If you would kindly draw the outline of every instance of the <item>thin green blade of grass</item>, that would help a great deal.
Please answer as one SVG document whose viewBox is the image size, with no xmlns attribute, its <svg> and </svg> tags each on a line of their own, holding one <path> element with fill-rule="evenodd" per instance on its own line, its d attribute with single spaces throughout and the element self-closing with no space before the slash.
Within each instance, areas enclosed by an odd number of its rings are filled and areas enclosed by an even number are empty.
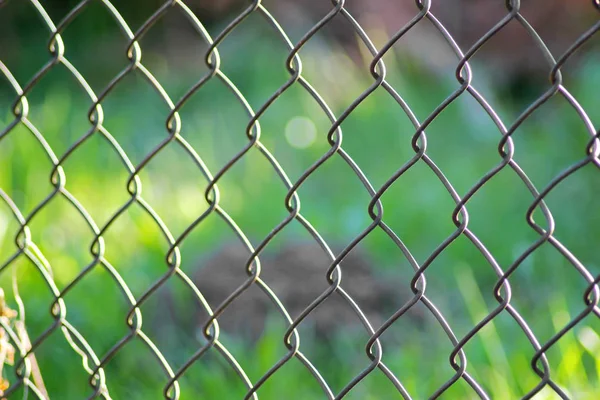
<svg viewBox="0 0 600 400">
<path fill-rule="evenodd" d="M 495 394 L 510 397 L 514 397 L 513 388 L 516 387 L 515 377 L 509 363 L 507 355 L 494 322 L 492 321 L 487 324 L 485 328 L 478 332 L 476 336 L 479 340 L 482 346 L 490 365 L 493 365 L 493 373 L 487 374 L 490 386 Z M 456 274 L 457 284 L 473 324 L 477 324 L 489 314 L 483 295 L 470 268 L 466 266 L 462 266 L 459 273 Z"/>
<path fill-rule="evenodd" d="M 588 378 L 582 359 L 584 349 L 578 341 L 574 331 L 570 330 L 556 344 L 558 348 L 561 360 L 557 370 L 557 378 L 562 382 L 568 382 L 570 388 L 577 388 L 587 386 Z M 571 318 L 567 306 L 565 297 L 562 295 L 556 295 L 550 306 L 550 314 L 555 332 L 557 332 L 570 322 Z"/>
</svg>

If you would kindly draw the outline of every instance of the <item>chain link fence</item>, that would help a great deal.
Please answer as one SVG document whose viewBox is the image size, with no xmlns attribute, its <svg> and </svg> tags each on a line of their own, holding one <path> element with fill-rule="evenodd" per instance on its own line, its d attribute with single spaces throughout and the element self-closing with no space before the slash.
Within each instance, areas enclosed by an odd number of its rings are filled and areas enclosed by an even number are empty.
<svg viewBox="0 0 600 400">
<path fill-rule="evenodd" d="M 491 368 L 484 374 L 474 366 L 469 347 L 481 337 L 490 339 L 490 327 L 502 319 L 512 328 L 498 339 L 500 344 L 523 337 L 528 347 L 524 369 L 536 376 L 511 394 L 524 398 L 596 398 L 595 394 L 580 394 L 567 382 L 555 380 L 556 368 L 588 372 L 576 379 L 596 383 L 593 372 L 600 362 L 600 346 L 591 339 L 597 338 L 600 270 L 592 263 L 583 262 L 558 237 L 555 219 L 546 199 L 584 169 L 595 177 L 600 167 L 600 134 L 592 118 L 565 84 L 561 72 L 580 49 L 590 44 L 600 28 L 598 1 L 574 2 L 597 22 L 580 28 L 576 41 L 555 55 L 521 12 L 521 1 L 503 3 L 503 16 L 471 45 L 462 49 L 436 15 L 434 1 L 405 2 L 412 19 L 376 45 L 342 0 L 332 1 L 326 14 L 294 41 L 261 0 L 253 2 L 212 35 L 184 1 L 167 1 L 134 30 L 110 0 L 83 1 L 58 20 L 53 20 L 40 0 L 21 1 L 47 32 L 47 63 L 24 82 L 0 59 L 0 72 L 13 106 L 0 134 L 0 145 L 25 135 L 33 139 L 29 145 L 43 151 L 51 166 L 33 181 L 50 178 L 51 190 L 31 207 L 23 207 L 10 187 L 0 187 L 6 236 L 15 240 L 1 248 L 2 302 L 0 306 L 0 365 L 3 369 L 2 398 L 50 398 L 49 387 L 69 387 L 72 376 L 59 383 L 49 381 L 47 365 L 59 366 L 75 354 L 91 389 L 72 398 L 114 398 L 111 377 L 133 375 L 150 363 L 161 368 L 160 390 L 146 396 L 170 399 L 197 398 L 192 390 L 182 388 L 182 381 L 208 372 L 195 367 L 220 363 L 230 384 L 241 386 L 245 399 L 295 398 L 293 380 L 311 381 L 313 398 L 384 398 L 360 385 L 372 378 L 385 388 L 385 398 L 508 398 L 512 395 L 495 386 L 490 378 L 512 368 L 496 347 L 489 351 Z M 477 87 L 471 61 L 478 51 L 508 26 L 517 24 L 526 34 L 530 50 L 545 62 L 549 84 L 509 123 Z M 459 191 L 428 149 L 440 136 L 428 137 L 428 129 L 449 108 L 466 97 L 472 100 L 470 112 L 483 112 L 496 131 L 494 165 L 465 188 Z M 387 57 L 406 36 L 425 24 L 453 55 L 454 90 L 426 116 L 420 119 L 401 88 L 390 83 Z M 452 220 L 452 231 L 420 261 L 384 216 L 402 205 L 382 205 L 390 188 L 416 170 L 432 175 L 453 207 L 444 217 Z M 355 36 L 368 62 L 369 86 L 338 112 L 325 100 L 329 87 L 310 83 L 303 72 L 301 51 L 335 20 L 345 23 L 345 35 Z M 394 103 L 395 113 L 407 117 L 413 127 L 403 147 L 413 154 L 407 158 L 396 157 L 392 175 L 370 178 L 341 142 L 354 113 L 376 92 Z M 334 189 L 341 179 L 326 171 L 331 162 L 341 162 L 368 195 L 368 203 L 361 211 L 370 221 L 338 251 L 301 211 L 300 191 L 321 172 Z M 538 185 L 517 161 L 517 131 L 538 113 L 553 114 L 545 105 L 558 99 L 573 110 L 581 130 L 561 133 L 587 138 L 575 149 L 578 159 Z M 268 26 L 285 48 L 287 80 L 256 108 L 246 92 L 251 76 L 233 79 L 225 72 L 227 59 L 220 54 L 221 45 L 251 19 L 255 25 Z M 315 135 L 327 147 L 303 172 L 288 175 L 284 160 L 263 139 L 262 122 L 289 91 L 300 91 L 319 107 L 313 109 L 329 122 L 326 130 Z M 142 41 L 167 14 L 174 12 L 184 16 L 203 48 L 205 74 L 175 99 L 147 65 Z M 206 150 L 187 139 L 181 111 L 213 84 L 226 89 L 245 113 L 245 129 L 234 133 L 246 141 L 222 166 L 208 169 Z M 166 152 L 176 147 L 180 158 L 192 161 L 207 183 L 202 188 L 206 208 L 182 229 L 173 229 L 142 190 L 145 170 Z M 92 4 L 111 18 L 126 39 L 126 66 L 96 91 L 84 75 L 69 59 L 69 45 L 62 35 Z M 468 210 L 475 197 L 501 175 L 514 179 L 502 191 L 507 198 L 524 188 L 528 193 L 528 206 L 499 218 L 525 217 L 534 239 L 514 254 L 510 262 L 499 262 L 472 225 Z M 220 185 L 235 168 L 248 160 L 265 163 L 286 192 L 275 199 L 285 216 L 262 237 L 249 234 L 225 205 L 228 191 L 220 192 Z M 159 117 L 165 122 L 162 139 L 135 161 L 122 143 L 125 134 L 112 134 L 107 127 L 111 114 L 102 105 L 133 75 L 157 92 L 168 111 Z M 301 328 L 333 297 L 340 307 L 324 320 L 333 327 L 344 308 L 362 325 L 362 369 L 332 383 L 330 368 L 350 368 L 342 364 L 319 367 L 301 343 Z M 39 84 L 57 68 L 77 84 L 90 104 L 86 132 L 72 141 L 53 144 L 31 116 L 37 112 L 28 101 Z M 95 150 L 116 156 L 127 176 L 118 184 L 126 199 L 113 209 L 107 197 L 103 223 L 70 188 L 66 164 L 96 137 L 104 144 Z M 464 242 L 479 255 L 472 268 L 494 273 L 485 295 L 493 297 L 492 307 L 480 309 L 472 321 L 456 321 L 444 311 L 450 306 L 435 293 L 459 285 L 474 305 L 478 282 L 464 278 L 428 289 L 432 265 L 456 242 Z M 343 274 L 361 243 L 378 234 L 413 270 L 388 297 L 405 290 L 403 301 L 381 320 L 372 318 L 365 299 L 388 289 L 367 283 L 370 267 L 359 278 Z M 161 234 L 162 272 L 152 283 L 126 278 L 112 258 L 105 238 L 133 209 Z M 446 379 L 425 393 L 418 389 L 427 376 L 406 378 L 414 363 L 404 360 L 398 364 L 384 356 L 390 351 L 411 352 L 410 345 L 398 335 L 397 342 L 384 345 L 385 334 L 403 322 L 417 324 L 409 315 L 416 310 L 438 328 L 451 349 L 442 355 L 446 361 L 430 369 L 452 368 Z M 38 216 L 58 202 L 70 210 L 69 221 L 82 221 L 93 238 L 87 250 L 93 259 L 66 280 L 55 277 L 65 265 L 50 262 L 34 238 Z M 556 274 L 553 261 L 576 273 L 568 276 L 580 286 L 562 294 L 578 306 L 565 320 L 549 314 L 540 316 L 558 322 L 544 331 L 532 328 L 526 311 L 515 303 L 519 293 L 549 290 L 541 285 L 542 275 L 525 282 L 520 274 L 535 253 L 552 248 L 545 275 Z M 276 338 L 281 353 L 273 363 L 255 369 L 227 335 L 236 335 L 219 323 L 241 298 L 249 307 L 261 303 L 284 328 Z M 99 332 L 81 330 L 74 321 L 94 317 L 72 311 L 68 297 L 101 270 L 115 290 L 93 297 L 93 288 L 86 286 L 93 303 L 101 305 L 111 296 L 125 302 L 127 311 L 118 317 L 124 331 L 106 348 L 92 344 Z M 237 241 L 241 256 L 227 260 L 209 276 L 195 276 L 180 248 L 194 232 L 209 228 L 217 219 Z M 181 313 L 177 307 L 199 307 L 204 314 L 195 350 L 181 358 L 170 357 L 149 331 L 155 323 L 180 328 L 169 315 Z M 295 224 L 323 256 L 314 271 L 324 289 L 315 291 L 313 282 L 305 279 L 308 262 L 270 281 L 268 271 L 303 258 L 309 250 L 290 251 L 285 259 L 269 264 L 265 250 Z M 587 335 L 591 357 L 579 351 L 567 361 L 548 357 L 553 350 L 569 346 L 565 338 L 577 330 Z M 38 333 L 31 333 L 32 314 L 25 320 L 25 306 L 29 301 L 50 314 L 52 320 Z M 192 293 L 194 306 L 173 303 L 160 293 L 175 281 L 180 292 Z M 134 344 L 131 367 L 108 375 L 110 364 Z M 161 312 L 157 322 L 146 323 L 144 305 L 160 306 L 170 302 L 173 309 Z M 65 338 L 70 348 L 50 356 L 42 350 L 57 337 Z M 309 192 L 301 197 L 304 207 L 318 207 L 325 201 L 318 192 Z M 44 282 L 26 295 L 21 270 Z M 280 376 L 291 391 L 270 395 L 266 388 Z M 584 231 L 574 239 L 594 252 L 596 236 Z M 228 266 L 235 283 L 229 290 L 215 282 Z M 312 299 L 292 310 L 288 299 L 310 292 Z M 380 140 L 376 129 L 361 136 L 362 146 Z M 236 398 L 228 389 L 229 384 L 215 388 L 222 398 Z M 210 303 L 204 296 L 211 290 L 219 292 L 219 301 Z M 2 158 L 2 169 L 20 168 L 9 158 Z M 0 14 L 14 4 L 18 0 L 0 1 Z M 509 235 L 490 225 L 486 235 Z M 564 208 L 578 207 L 579 198 L 570 198 Z M 457 163 L 470 155 L 453 155 L 451 148 L 449 158 Z M 483 208 L 488 215 L 500 212 L 491 204 Z M 124 57 L 98 51 L 97 58 Z M 477 121 L 462 118 L 457 124 L 468 125 Z M 600 193 L 598 185 L 588 188 L 593 196 Z M 426 199 L 416 199 L 417 204 L 429 209 Z M 335 69 L 325 61 L 317 70 Z M 403 230 L 427 230 L 421 226 L 407 226 Z M 594 215 L 577 217 L 597 221 Z M 261 225 L 260 214 L 252 221 Z M 295 373 L 285 375 L 293 364 Z M 71 398 L 56 392 L 56 398 Z"/>
</svg>

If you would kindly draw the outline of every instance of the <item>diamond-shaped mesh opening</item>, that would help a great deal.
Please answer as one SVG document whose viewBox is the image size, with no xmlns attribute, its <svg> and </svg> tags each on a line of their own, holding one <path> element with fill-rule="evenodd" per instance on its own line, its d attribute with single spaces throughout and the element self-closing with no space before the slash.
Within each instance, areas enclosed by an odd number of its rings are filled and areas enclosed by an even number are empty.
<svg viewBox="0 0 600 400">
<path fill-rule="evenodd" d="M 128 65 L 125 55 L 128 41 L 109 9 L 100 2 L 89 2 L 81 7 L 74 13 L 64 13 L 59 11 L 55 12 L 61 16 L 53 18 L 56 23 L 66 17 L 65 23 L 57 26 L 61 33 L 61 37 L 65 46 L 65 55 L 86 79 L 91 87 L 98 93 L 108 84 L 112 78 Z M 87 40 L 90 36 L 90 31 L 99 34 L 99 40 Z M 99 58 L 98 54 L 106 55 Z M 55 14 L 48 10 L 51 16 Z"/>
</svg>

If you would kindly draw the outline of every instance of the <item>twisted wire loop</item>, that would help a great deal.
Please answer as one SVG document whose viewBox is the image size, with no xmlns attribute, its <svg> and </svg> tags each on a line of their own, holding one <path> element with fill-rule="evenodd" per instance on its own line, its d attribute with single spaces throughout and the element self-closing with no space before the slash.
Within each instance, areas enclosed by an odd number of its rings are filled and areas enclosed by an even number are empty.
<svg viewBox="0 0 600 400">
<path fill-rule="evenodd" d="M 137 339 L 147 348 L 164 373 L 164 399 L 175 400 L 181 398 L 180 379 L 210 351 L 219 355 L 232 369 L 246 389 L 245 399 L 259 399 L 260 388 L 291 360 L 298 360 L 319 385 L 325 398 L 342 399 L 376 369 L 388 379 L 402 398 L 412 399 L 410 392 L 383 360 L 384 353 L 381 338 L 396 321 L 420 303 L 438 323 L 452 347 L 448 362 L 455 373 L 429 396 L 437 399 L 462 379 L 479 399 L 489 399 L 483 384 L 468 372 L 465 345 L 505 310 L 529 341 L 534 352 L 530 367 L 541 380 L 523 398 L 531 398 L 548 386 L 562 399 L 570 396 L 552 378 L 546 353 L 571 329 L 591 315 L 600 316 L 600 275 L 596 276 L 555 236 L 555 221 L 545 199 L 559 184 L 590 163 L 600 169 L 600 133 L 580 103 L 564 86 L 560 68 L 600 30 L 600 21 L 589 28 L 557 59 L 520 11 L 520 0 L 505 1 L 506 14 L 464 52 L 432 10 L 432 0 L 415 0 L 412 18 L 378 49 L 342 0 L 332 0 L 328 12 L 294 44 L 280 23 L 260 0 L 254 0 L 213 38 L 184 0 L 167 0 L 134 32 L 110 0 L 82 0 L 56 25 L 38 0 L 28 0 L 49 32 L 47 63 L 22 88 L 6 65 L 0 59 L 0 71 L 16 96 L 12 109 L 14 119 L 0 133 L 0 142 L 22 125 L 34 138 L 52 164 L 50 176 L 51 192 L 26 215 L 1 187 L 0 197 L 19 227 L 15 239 L 16 250 L 0 268 L 0 275 L 23 257 L 31 262 L 54 298 L 49 310 L 54 322 L 28 345 L 22 341 L 17 332 L 0 317 L 0 325 L 21 355 L 15 367 L 16 380 L 3 395 L 8 398 L 19 389 L 41 400 L 46 397 L 32 378 L 30 356 L 58 329 L 81 360 L 92 390 L 88 398 L 112 398 L 104 367 L 127 345 Z M 492 38 L 513 21 L 522 26 L 548 64 L 550 87 L 507 126 L 483 95 L 474 87 L 470 60 Z M 512 292 L 509 280 L 525 259 L 546 243 L 554 248 L 585 281 L 582 310 L 545 342 L 541 342 L 512 302 Z M 428 152 L 427 129 L 436 118 L 461 97 L 472 97 L 500 133 L 498 148 L 499 162 L 463 194 L 459 194 Z M 462 337 L 457 337 L 449 321 L 426 293 L 426 270 L 461 235 L 482 255 L 497 278 L 492 294 L 498 305 Z M 421 264 L 385 220 L 382 198 L 397 181 L 416 165 L 424 165 L 444 187 L 455 207 L 450 217 L 455 228 Z M 414 154 L 379 187 L 374 187 L 356 161 L 344 150 L 342 124 L 377 89 L 385 91 L 415 128 L 409 143 Z M 414 271 L 410 284 L 412 297 L 376 328 L 341 283 L 345 257 L 377 228 L 399 249 Z M 402 95 L 388 80 L 384 56 L 420 23 L 431 26 L 456 58 L 456 89 L 421 121 Z M 539 190 L 515 160 L 514 134 L 533 113 L 555 96 L 565 100 L 583 123 L 589 139 L 582 158 L 555 176 L 545 187 Z M 300 51 L 335 18 L 345 20 L 370 54 L 369 73 L 373 82 L 337 117 L 319 92 L 304 76 Z M 372 222 L 337 254 L 302 213 L 298 191 L 319 168 L 338 156 L 371 198 L 366 210 Z M 301 350 L 298 326 L 331 296 L 338 296 L 353 310 L 369 337 L 364 348 L 369 364 L 336 392 L 309 358 Z M 506 168 L 517 177 L 533 198 L 526 212 L 527 225 L 540 237 L 503 269 L 492 253 L 469 227 L 468 203 L 485 185 Z M 313 100 L 330 124 L 326 137 L 329 148 L 293 182 L 277 159 L 261 140 L 261 118 L 285 92 L 296 85 Z M 261 254 L 277 235 L 296 220 L 330 260 L 323 277 L 328 287 L 293 319 L 273 289 L 261 277 Z M 283 338 L 284 355 L 254 382 L 220 338 L 219 317 L 240 297 L 254 285 L 265 295 L 287 325 Z M 257 16 L 286 48 L 287 80 L 256 109 L 221 68 L 219 46 L 251 16 Z M 196 149 L 184 138 L 180 110 L 212 80 L 231 93 L 247 115 L 246 143 L 217 172 L 211 172 Z M 213 310 L 190 277 L 181 268 L 183 261 L 180 248 L 189 236 L 213 213 L 221 219 L 249 254 L 244 266 L 246 279 Z M 238 164 L 256 150 L 266 160 L 286 191 L 282 205 L 288 213 L 266 236 L 254 244 L 220 203 L 219 182 Z M 168 147 L 182 149 L 208 182 L 203 194 L 208 207 L 176 237 L 142 193 L 141 172 Z M 141 41 L 157 22 L 170 12 L 180 12 L 207 48 L 204 60 L 207 71 L 175 102 L 143 62 Z M 167 107 L 164 138 L 135 165 L 104 123 L 103 102 L 129 75 L 138 74 Z M 169 281 L 176 279 L 183 283 L 209 317 L 200 331 L 205 341 L 183 364 L 174 367 L 144 330 L 141 307 Z M 127 64 L 97 95 L 77 68 L 67 60 L 62 34 L 93 1 L 101 4 L 118 26 L 127 46 L 125 55 Z M 63 165 L 92 136 L 100 136 L 116 154 L 127 173 L 127 201 L 118 207 L 104 225 L 99 226 L 84 206 L 68 189 Z M 62 64 L 91 102 L 87 117 L 91 126 L 62 154 L 56 154 L 39 129 L 31 122 L 27 96 L 48 72 Z M 133 206 L 149 217 L 160 231 L 168 248 L 165 254 L 165 272 L 137 298 L 106 256 L 105 234 Z M 96 267 L 107 271 L 129 308 L 124 320 L 127 331 L 105 354 L 99 354 L 67 318 L 66 295 Z M 30 227 L 37 214 L 58 197 L 63 197 L 84 221 L 94 237 L 89 249 L 92 259 L 63 289 L 57 287 L 50 264 L 33 240 Z M 543 215 L 544 224 L 534 220 L 536 209 Z M 600 11 L 598 0 L 592 2 L 596 11 Z"/>
</svg>

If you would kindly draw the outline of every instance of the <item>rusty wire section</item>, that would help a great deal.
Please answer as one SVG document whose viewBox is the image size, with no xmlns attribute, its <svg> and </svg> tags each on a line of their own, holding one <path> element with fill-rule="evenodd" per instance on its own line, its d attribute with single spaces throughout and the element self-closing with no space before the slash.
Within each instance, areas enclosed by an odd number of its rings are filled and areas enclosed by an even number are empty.
<svg viewBox="0 0 600 400">
<path fill-rule="evenodd" d="M 456 373 L 432 394 L 432 398 L 439 397 L 459 380 L 464 380 L 478 398 L 489 398 L 482 385 L 469 374 L 464 346 L 500 313 L 506 311 L 526 335 L 535 353 L 530 366 L 539 377 L 539 384 L 524 397 L 529 399 L 548 386 L 561 398 L 569 397 L 552 378 L 546 353 L 567 332 L 591 313 L 600 318 L 600 276 L 595 276 L 562 244 L 553 236 L 554 226 L 553 215 L 543 200 L 555 187 L 585 165 L 593 164 L 600 169 L 600 133 L 577 101 L 562 84 L 561 66 L 600 29 L 600 21 L 580 36 L 563 55 L 553 55 L 519 11 L 520 1 L 506 1 L 506 15 L 469 49 L 461 49 L 431 10 L 431 0 L 415 1 L 414 17 L 378 49 L 341 1 L 332 1 L 330 12 L 296 43 L 292 43 L 283 29 L 259 0 L 253 2 L 215 37 L 211 37 L 201 22 L 183 1 L 167 1 L 135 33 L 109 0 L 98 0 L 117 22 L 128 43 L 126 56 L 130 64 L 96 94 L 83 76 L 67 59 L 61 34 L 93 0 L 83 1 L 61 21 L 54 23 L 38 0 L 29 0 L 48 31 L 49 62 L 28 82 L 19 83 L 0 59 L 1 76 L 14 88 L 13 120 L 0 134 L 0 139 L 7 137 L 19 126 L 25 127 L 41 145 L 53 165 L 49 178 L 54 190 L 26 216 L 22 213 L 8 194 L 0 189 L 0 196 L 12 212 L 20 227 L 15 239 L 16 251 L 0 268 L 4 274 L 17 259 L 26 258 L 34 264 L 55 298 L 50 311 L 55 322 L 42 334 L 26 344 L 5 318 L 0 318 L 0 325 L 18 353 L 15 369 L 17 377 L 3 395 L 8 398 L 20 389 L 41 400 L 47 396 L 35 382 L 31 356 L 53 331 L 60 330 L 75 352 L 81 356 L 93 391 L 91 398 L 112 398 L 103 367 L 129 342 L 139 340 L 145 344 L 165 373 L 164 399 L 180 398 L 179 378 L 211 349 L 216 350 L 248 389 L 245 398 L 258 399 L 258 389 L 293 357 L 300 361 L 321 387 L 324 398 L 341 399 L 357 384 L 376 369 L 384 373 L 404 399 L 412 398 L 408 391 L 382 360 L 383 354 L 380 337 L 393 323 L 418 303 L 425 306 L 443 329 L 453 347 L 448 361 Z M 520 23 L 546 58 L 549 67 L 551 87 L 525 110 L 511 125 L 507 126 L 471 83 L 474 78 L 468 61 L 486 42 L 511 21 Z M 527 256 L 546 243 L 555 248 L 587 282 L 581 312 L 545 343 L 540 341 L 511 302 L 510 278 Z M 498 164 L 461 196 L 427 153 L 427 127 L 440 113 L 460 96 L 472 96 L 498 128 Z M 426 118 L 420 122 L 399 92 L 386 81 L 386 69 L 383 58 L 396 42 L 415 26 L 425 20 L 432 24 L 456 56 L 456 80 L 460 86 Z M 459 236 L 467 238 L 485 258 L 497 277 L 494 294 L 498 306 L 463 337 L 458 337 L 436 306 L 426 295 L 426 273 L 429 266 Z M 425 164 L 445 187 L 455 206 L 451 217 L 456 228 L 423 263 L 419 264 L 402 241 L 384 221 L 381 198 L 390 186 L 417 163 Z M 359 167 L 343 148 L 341 123 L 377 88 L 383 88 L 398 105 L 398 112 L 406 114 L 414 126 L 412 141 L 414 156 L 397 170 L 381 187 L 373 187 Z M 343 286 L 342 274 L 344 257 L 368 235 L 379 228 L 400 249 L 415 271 L 410 285 L 413 296 L 381 326 L 373 327 Z M 347 20 L 372 55 L 370 69 L 372 84 L 339 115 L 335 115 L 317 91 L 302 75 L 302 64 L 299 53 L 305 44 L 334 18 L 340 16 Z M 564 97 L 584 123 L 590 138 L 581 160 L 557 175 L 547 187 L 537 189 L 514 159 L 513 133 L 539 107 L 555 96 Z M 360 181 L 371 198 L 367 211 L 373 223 L 336 255 L 309 221 L 303 217 L 297 191 L 320 166 L 332 157 L 340 157 Z M 370 364 L 336 393 L 319 371 L 301 351 L 298 325 L 318 306 L 332 295 L 340 295 L 357 314 L 370 338 L 364 350 Z M 527 223 L 540 237 L 505 270 L 469 228 L 468 202 L 494 176 L 504 169 L 512 170 L 534 198 L 527 212 Z M 295 181 L 291 181 L 276 159 L 261 141 L 260 118 L 282 94 L 294 85 L 301 86 L 318 104 L 331 123 L 327 136 L 330 149 Z M 292 319 L 276 295 L 261 278 L 260 254 L 277 234 L 294 220 L 300 223 L 330 258 L 330 264 L 323 276 L 330 286 L 296 318 Z M 286 64 L 290 77 L 259 109 L 253 109 L 242 93 L 220 69 L 219 44 L 253 13 L 276 32 L 289 51 Z M 240 364 L 220 340 L 219 317 L 251 284 L 259 287 L 279 311 L 289 327 L 282 338 L 287 353 L 259 379 L 252 382 Z M 252 149 L 256 148 L 269 163 L 287 189 L 284 206 L 289 214 L 260 243 L 252 243 L 220 204 L 219 180 Z M 180 134 L 184 129 L 178 112 L 189 99 L 212 79 L 232 92 L 247 113 L 247 144 L 219 171 L 209 171 L 199 154 Z M 212 310 L 190 278 L 181 269 L 180 244 L 211 214 L 215 214 L 225 222 L 250 254 L 246 264 L 247 279 L 216 308 Z M 209 182 L 204 195 L 210 207 L 176 238 L 149 203 L 144 200 L 139 173 L 168 145 L 182 148 Z M 179 8 L 195 28 L 199 38 L 209 46 L 204 59 L 209 71 L 178 100 L 171 99 L 153 74 L 144 66 L 140 41 L 152 26 L 171 8 Z M 198 302 L 211 317 L 201 331 L 207 343 L 182 365 L 170 365 L 159 349 L 143 331 L 141 307 L 169 279 L 179 280 L 193 291 Z M 135 166 L 118 142 L 104 126 L 103 101 L 129 74 L 138 74 L 157 91 L 170 110 L 165 122 L 165 138 Z M 102 137 L 114 150 L 129 173 L 127 188 L 130 198 L 100 227 L 65 186 L 66 176 L 62 166 L 83 143 L 94 135 Z M 138 207 L 151 217 L 170 247 L 165 256 L 166 272 L 138 298 L 134 297 L 125 281 L 105 257 L 104 232 L 131 207 Z M 60 64 L 67 68 L 93 103 L 88 114 L 90 129 L 62 154 L 56 154 L 42 134 L 30 120 L 27 96 L 45 74 Z M 89 249 L 93 259 L 68 286 L 59 291 L 43 256 L 33 240 L 29 225 L 39 211 L 56 197 L 64 197 L 83 218 L 95 237 Z M 95 267 L 109 273 L 130 308 L 125 320 L 129 332 L 107 352 L 99 355 L 68 320 L 64 296 Z M 532 218 L 536 209 L 545 219 L 542 224 Z M 590 3 L 590 13 L 600 11 L 598 1 Z"/>
</svg>

